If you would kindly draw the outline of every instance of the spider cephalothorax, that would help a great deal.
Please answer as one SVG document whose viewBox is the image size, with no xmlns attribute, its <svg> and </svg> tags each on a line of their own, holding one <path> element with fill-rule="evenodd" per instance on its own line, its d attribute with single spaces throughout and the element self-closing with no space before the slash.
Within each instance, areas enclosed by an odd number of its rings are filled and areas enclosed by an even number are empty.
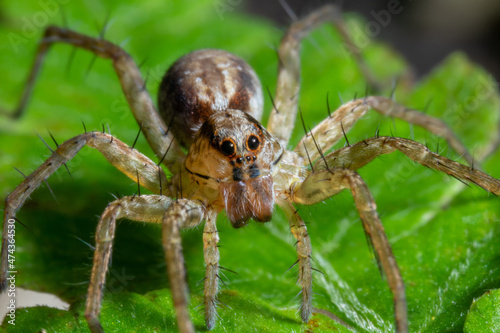
<svg viewBox="0 0 500 333">
<path fill-rule="evenodd" d="M 251 115 L 239 110 L 226 110 L 213 113 L 202 125 L 191 146 L 185 162 L 185 168 L 194 178 L 201 179 L 201 186 L 218 186 L 218 201 L 223 202 L 223 206 L 229 219 L 235 227 L 243 226 L 246 221 L 251 218 L 262 222 L 271 220 L 274 204 L 273 183 L 272 174 L 283 153 L 283 148 Z"/>
</svg>

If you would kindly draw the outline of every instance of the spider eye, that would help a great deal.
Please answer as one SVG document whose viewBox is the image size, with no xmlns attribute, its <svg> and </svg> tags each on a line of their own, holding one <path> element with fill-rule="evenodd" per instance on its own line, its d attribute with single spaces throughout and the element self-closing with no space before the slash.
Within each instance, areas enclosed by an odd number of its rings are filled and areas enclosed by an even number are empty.
<svg viewBox="0 0 500 333">
<path fill-rule="evenodd" d="M 260 145 L 260 141 L 258 137 L 257 136 L 252 134 L 252 135 L 249 136 L 247 140 L 247 149 L 251 151 L 254 151 L 258 149 Z"/>
<path fill-rule="evenodd" d="M 235 145 L 233 141 L 229 139 L 226 139 L 221 143 L 220 148 L 221 151 L 224 155 L 229 156 L 233 155 L 235 152 Z"/>
</svg>

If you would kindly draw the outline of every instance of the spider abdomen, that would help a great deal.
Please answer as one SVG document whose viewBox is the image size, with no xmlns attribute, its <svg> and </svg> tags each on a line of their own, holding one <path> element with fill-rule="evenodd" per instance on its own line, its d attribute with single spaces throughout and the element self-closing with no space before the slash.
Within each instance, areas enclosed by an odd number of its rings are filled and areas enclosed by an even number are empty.
<svg viewBox="0 0 500 333">
<path fill-rule="evenodd" d="M 230 109 L 237 109 L 248 113 L 258 120 L 261 118 L 263 105 L 262 88 L 255 72 L 244 60 L 226 51 L 210 49 L 205 49 L 190 53 L 177 60 L 169 69 L 163 79 L 159 89 L 158 104 L 160 115 L 171 129 L 177 140 L 185 147 L 189 147 L 193 141 L 195 135 L 201 126 L 208 118 L 213 113 Z"/>
</svg>

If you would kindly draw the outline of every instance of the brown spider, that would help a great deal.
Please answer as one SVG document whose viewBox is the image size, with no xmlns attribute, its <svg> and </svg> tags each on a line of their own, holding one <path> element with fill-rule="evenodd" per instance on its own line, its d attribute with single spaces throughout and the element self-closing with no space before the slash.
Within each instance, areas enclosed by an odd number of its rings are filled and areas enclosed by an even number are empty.
<svg viewBox="0 0 500 333">
<path fill-rule="evenodd" d="M 442 137 L 471 164 L 472 157 L 443 122 L 414 110 L 410 110 L 384 97 L 370 96 L 345 103 L 304 137 L 293 151 L 285 150 L 296 118 L 299 86 L 299 42 L 314 28 L 328 20 L 339 24 L 337 9 L 328 5 L 293 24 L 288 30 L 279 47 L 280 64 L 275 102 L 266 130 L 259 122 L 262 114 L 262 91 L 256 74 L 243 60 L 225 51 L 213 50 L 196 51 L 181 58 L 169 70 L 162 81 L 159 97 L 159 114 L 155 109 L 136 65 L 129 55 L 119 47 L 104 40 L 92 38 L 63 28 L 49 27 L 40 45 L 35 66 L 21 104 L 20 113 L 25 105 L 45 53 L 53 43 L 67 43 L 88 50 L 101 57 L 111 59 L 129 104 L 151 147 L 174 176 L 169 180 L 161 167 L 137 151 L 108 134 L 97 132 L 84 133 L 65 142 L 7 198 L 4 215 L 4 228 L 2 248 L 1 287 L 5 291 L 7 274 L 8 223 L 32 192 L 57 169 L 72 158 L 86 145 L 97 149 L 117 168 L 142 186 L 156 194 L 120 198 L 110 204 L 102 215 L 96 231 L 96 249 L 86 305 L 86 318 L 92 332 L 102 332 L 99 316 L 103 288 L 110 258 L 117 219 L 122 218 L 162 224 L 164 249 L 179 328 L 181 332 L 193 332 L 194 328 L 187 312 L 188 301 L 180 233 L 180 229 L 194 227 L 205 221 L 203 237 L 206 268 L 205 289 L 205 318 L 208 329 L 215 326 L 219 264 L 218 235 L 216 225 L 217 214 L 224 210 L 234 227 L 242 227 L 251 219 L 261 222 L 270 221 L 276 203 L 289 218 L 291 232 L 296 239 L 301 293 L 301 319 L 308 322 L 312 309 L 311 245 L 305 224 L 294 207 L 294 203 L 312 205 L 347 189 L 351 191 L 365 230 L 393 294 L 396 325 L 398 332 L 408 332 L 406 300 L 402 278 L 376 210 L 375 203 L 366 185 L 356 171 L 380 155 L 399 150 L 414 161 L 467 182 L 472 182 L 495 194 L 500 194 L 500 180 L 431 152 L 424 146 L 411 140 L 391 137 L 375 137 L 344 147 L 326 155 L 322 153 L 332 147 L 369 109 L 419 125 Z M 187 156 L 180 146 L 190 149 Z"/>
</svg>

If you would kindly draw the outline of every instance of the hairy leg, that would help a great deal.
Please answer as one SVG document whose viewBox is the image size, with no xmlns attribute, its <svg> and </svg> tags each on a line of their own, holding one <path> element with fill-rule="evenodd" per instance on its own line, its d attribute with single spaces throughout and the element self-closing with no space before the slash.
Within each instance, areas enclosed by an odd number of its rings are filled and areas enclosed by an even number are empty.
<svg viewBox="0 0 500 333">
<path fill-rule="evenodd" d="M 311 205 L 322 201 L 340 192 L 345 189 L 349 189 L 353 196 L 356 206 L 361 218 L 364 230 L 372 246 L 380 268 L 385 274 L 394 299 L 394 307 L 397 332 L 402 333 L 408 331 L 407 307 L 406 302 L 405 289 L 402 278 L 390 245 L 381 222 L 376 211 L 376 204 L 368 188 L 360 176 L 354 170 L 336 168 L 327 170 L 319 171 L 310 174 L 303 182 L 295 184 L 291 191 L 291 195 L 290 199 L 294 202 L 302 204 Z"/>
<path fill-rule="evenodd" d="M 9 219 L 14 219 L 16 213 L 21 207 L 34 190 L 60 167 L 71 159 L 86 145 L 95 148 L 101 152 L 105 158 L 126 175 L 141 185 L 155 193 L 169 195 L 168 184 L 164 171 L 147 157 L 110 135 L 99 132 L 88 132 L 75 137 L 66 141 L 59 146 L 48 159 L 24 180 L 6 199 L 4 214 L 4 229 L 2 243 L 2 249 L 0 281 L 0 290 L 4 291 L 6 287 L 7 269 L 7 260 L 8 254 L 7 247 L 8 223 Z"/>
<path fill-rule="evenodd" d="M 303 38 L 307 36 L 314 29 L 327 22 L 333 23 L 338 31 L 340 32 L 344 42 L 353 54 L 358 64 L 364 75 L 373 86 L 376 81 L 373 76 L 368 70 L 359 52 L 350 38 L 343 22 L 341 18 L 339 9 L 332 5 L 325 5 L 302 19 L 295 22 L 290 26 L 281 41 L 278 52 L 279 62 L 278 77 L 275 100 L 275 104 L 272 110 L 268 123 L 268 131 L 279 140 L 282 145 L 286 146 L 290 137 L 295 122 L 298 106 L 298 101 L 300 86 L 300 44 Z"/>
<path fill-rule="evenodd" d="M 9 115 L 13 117 L 20 117 L 26 109 L 38 75 L 47 52 L 53 43 L 64 43 L 88 50 L 98 56 L 104 58 L 111 59 L 126 98 L 137 122 L 141 127 L 148 142 L 157 156 L 161 158 L 165 153 L 164 164 L 171 170 L 178 170 L 178 162 L 184 154 L 163 121 L 160 117 L 148 92 L 145 87 L 145 83 L 137 66 L 131 56 L 120 47 L 103 39 L 93 38 L 64 28 L 49 26 L 45 31 L 44 36 L 41 41 L 31 70 L 26 83 L 19 103 L 14 113 Z"/>
<path fill-rule="evenodd" d="M 216 225 L 217 214 L 213 211 L 207 212 L 207 213 L 207 215 L 203 234 L 204 250 L 204 257 L 206 268 L 206 273 L 204 283 L 204 291 L 205 319 L 207 327 L 210 331 L 215 326 L 217 311 L 216 306 L 217 300 L 219 273 L 219 263 L 220 257 L 218 247 L 219 237 Z"/>
<path fill-rule="evenodd" d="M 106 276 L 112 251 L 113 242 L 115 235 L 116 221 L 121 218 L 153 223 L 161 223 L 164 213 L 172 203 L 172 199 L 161 195 L 145 195 L 141 196 L 130 196 L 119 199 L 109 204 L 100 219 L 97 227 L 95 236 L 96 242 L 92 272 L 88 292 L 86 303 L 85 317 L 92 333 L 104 332 L 99 320 L 99 316 Z"/>
<path fill-rule="evenodd" d="M 412 140 L 394 137 L 379 137 L 364 140 L 353 145 L 342 148 L 331 153 L 325 156 L 325 159 L 319 159 L 314 165 L 314 169 L 318 171 L 335 168 L 345 168 L 353 170 L 357 170 L 370 162 L 375 158 L 383 154 L 388 154 L 398 150 L 405 154 L 414 161 L 419 163 L 427 167 L 443 172 L 464 182 L 471 182 L 496 195 L 500 195 L 500 180 L 494 178 L 480 171 L 461 164 L 435 153 L 431 152 L 428 148 L 421 144 Z"/>
<path fill-rule="evenodd" d="M 188 309 L 188 289 L 184 264 L 184 257 L 182 251 L 180 229 L 193 227 L 199 224 L 205 216 L 205 208 L 201 202 L 184 199 L 176 199 L 165 213 L 163 219 L 163 245 L 166 259 L 171 291 L 179 329 L 180 333 L 190 333 L 195 331 L 193 324 L 190 319 Z"/>
<path fill-rule="evenodd" d="M 312 311 L 312 279 L 311 258 L 312 248 L 306 225 L 290 201 L 281 200 L 278 204 L 284 211 L 288 218 L 292 234 L 297 241 L 296 243 L 296 247 L 298 258 L 295 264 L 297 264 L 299 274 L 298 283 L 301 287 L 301 293 L 302 299 L 300 311 L 301 311 L 301 318 L 304 322 L 308 322 Z"/>
<path fill-rule="evenodd" d="M 399 104 L 388 98 L 376 96 L 370 96 L 362 99 L 357 99 L 346 103 L 341 106 L 330 116 L 315 127 L 301 139 L 294 151 L 304 158 L 308 156 L 313 161 L 317 160 L 321 154 L 318 148 L 323 152 L 330 148 L 343 137 L 346 132 L 370 109 L 372 109 L 384 115 L 401 119 L 413 124 L 420 126 L 434 134 L 443 137 L 454 150 L 458 153 L 472 166 L 474 160 L 465 147 L 456 136 L 453 132 L 443 121 L 416 110 L 411 109 Z"/>
</svg>

